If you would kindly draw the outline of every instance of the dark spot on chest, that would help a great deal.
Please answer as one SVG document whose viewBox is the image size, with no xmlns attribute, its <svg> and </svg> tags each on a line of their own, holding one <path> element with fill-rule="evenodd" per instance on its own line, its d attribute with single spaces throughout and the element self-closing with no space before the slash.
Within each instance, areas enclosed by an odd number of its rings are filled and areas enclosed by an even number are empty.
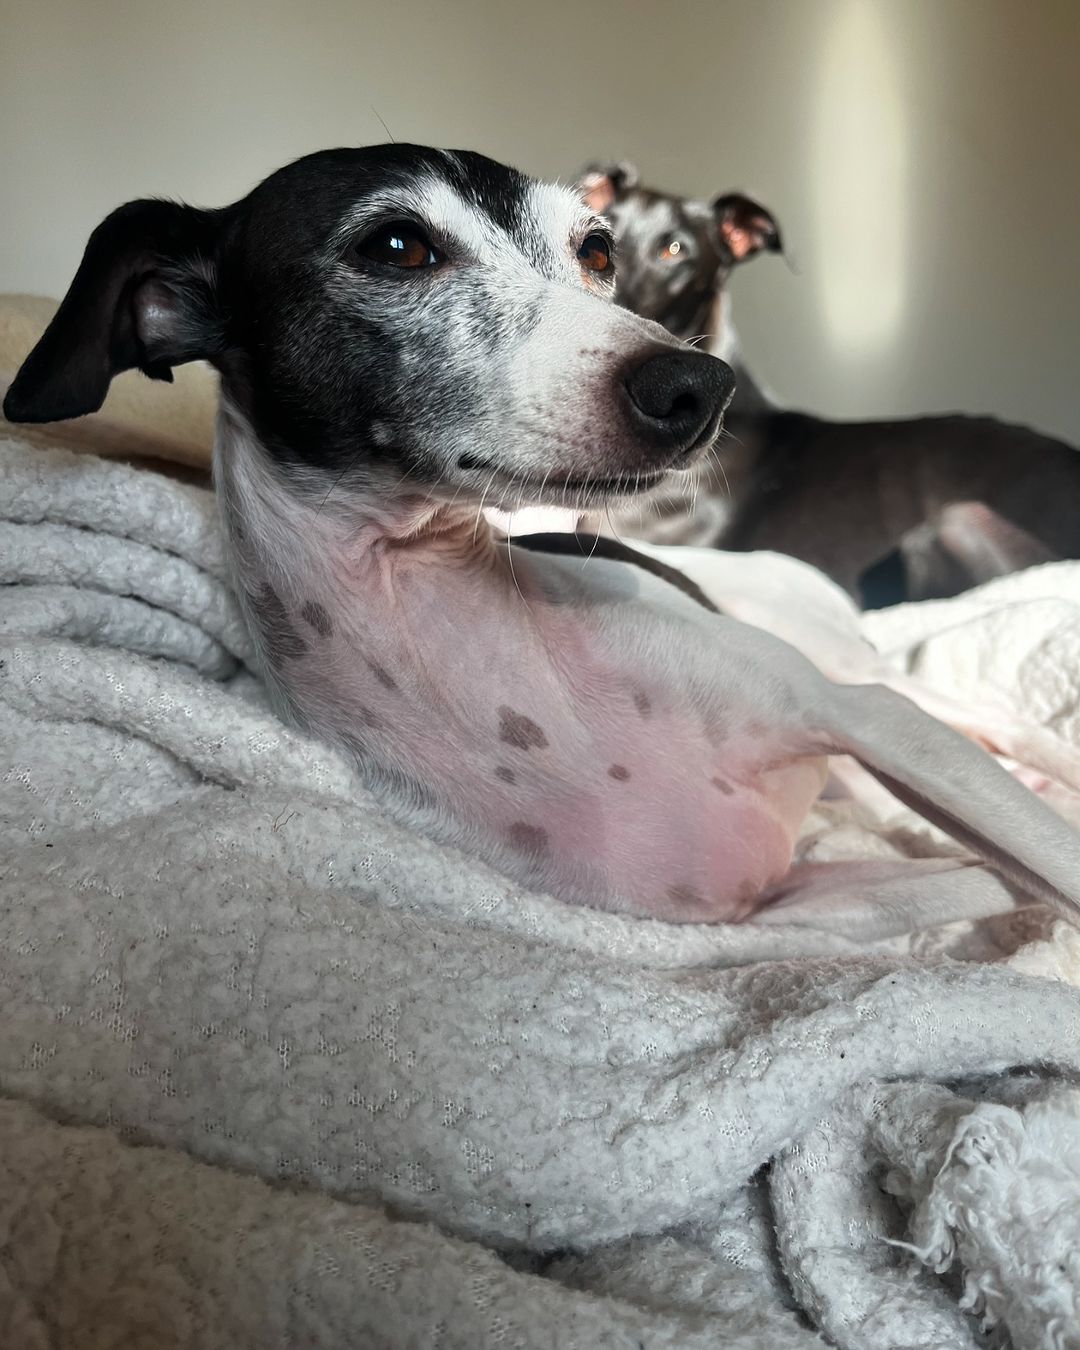
<svg viewBox="0 0 1080 1350">
<path fill-rule="evenodd" d="M 284 659 L 298 659 L 308 652 L 307 643 L 295 630 L 287 610 L 280 598 L 270 585 L 264 584 L 259 591 L 249 594 L 253 615 L 264 643 L 267 657 L 273 665 Z"/>
<path fill-rule="evenodd" d="M 696 913 L 704 910 L 704 901 L 701 895 L 692 887 L 686 884 L 680 884 L 668 887 L 667 898 L 682 909 L 689 909 Z"/>
<path fill-rule="evenodd" d="M 704 731 L 707 739 L 714 747 L 722 744 L 729 739 L 731 729 L 729 719 L 720 713 L 710 712 L 704 717 Z"/>
<path fill-rule="evenodd" d="M 725 795 L 734 795 L 735 789 L 729 782 L 719 777 L 712 777 L 711 780 L 712 785 Z"/>
<path fill-rule="evenodd" d="M 351 729 L 340 732 L 340 737 L 342 741 L 353 753 L 362 758 L 367 753 L 368 743 L 362 732 L 372 730 L 378 726 L 378 719 L 371 709 L 363 705 L 358 705 L 355 709 L 354 725 Z"/>
<path fill-rule="evenodd" d="M 513 770 L 509 767 L 500 765 L 496 767 L 495 772 L 496 777 L 502 781 L 511 784 L 516 783 L 516 776 Z"/>
<path fill-rule="evenodd" d="M 384 667 L 377 663 L 373 662 L 368 662 L 370 668 L 375 677 L 384 688 L 391 691 L 396 691 L 398 687 L 396 681 Z"/>
<path fill-rule="evenodd" d="M 543 729 L 528 717 L 504 705 L 498 709 L 500 738 L 503 742 L 521 750 L 544 749 L 549 743 Z"/>
<path fill-rule="evenodd" d="M 608 776 L 617 781 L 627 781 L 631 776 L 630 772 L 623 764 L 612 764 L 608 769 Z"/>
<path fill-rule="evenodd" d="M 652 710 L 652 705 L 651 700 L 645 692 L 638 690 L 633 695 L 633 699 L 634 705 L 639 714 L 644 718 L 650 717 Z"/>
<path fill-rule="evenodd" d="M 508 832 L 510 840 L 514 847 L 523 852 L 538 856 L 548 852 L 549 840 L 547 831 L 540 827 L 519 821 L 511 825 Z"/>
<path fill-rule="evenodd" d="M 308 600 L 303 605 L 300 612 L 302 617 L 308 625 L 316 631 L 321 638 L 329 638 L 333 632 L 333 623 L 329 613 L 323 605 L 314 600 Z"/>
</svg>

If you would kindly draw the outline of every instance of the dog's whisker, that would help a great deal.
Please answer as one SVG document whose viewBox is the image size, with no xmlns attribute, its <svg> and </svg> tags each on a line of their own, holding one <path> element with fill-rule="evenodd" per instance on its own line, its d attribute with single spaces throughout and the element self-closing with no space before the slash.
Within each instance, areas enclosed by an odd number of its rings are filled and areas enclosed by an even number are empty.
<svg viewBox="0 0 1080 1350">
<path fill-rule="evenodd" d="M 713 447 L 710 453 L 723 479 L 723 492 L 726 499 L 731 500 L 732 498 L 730 483 L 724 462 L 718 447 Z"/>
<path fill-rule="evenodd" d="M 526 608 L 532 611 L 532 607 L 522 591 L 516 575 L 516 571 L 513 558 L 513 553 L 512 542 L 510 532 L 512 523 L 508 520 L 506 541 L 507 557 L 511 574 L 515 588 L 519 596 Z"/>
<path fill-rule="evenodd" d="M 373 104 L 370 104 L 371 110 L 381 124 L 389 139 L 393 144 L 397 144 L 396 139 L 391 132 L 386 122 Z"/>
<path fill-rule="evenodd" d="M 481 495 L 474 523 L 472 537 L 472 542 L 475 546 L 476 539 L 483 513 L 485 500 L 488 492 L 498 476 L 498 470 L 492 471 L 492 473 Z"/>
<path fill-rule="evenodd" d="M 610 503 L 605 503 L 604 508 L 604 513 L 608 523 L 608 527 L 613 537 L 621 542 L 621 538 L 616 527 L 612 516 Z"/>
<path fill-rule="evenodd" d="M 544 493 L 553 468 L 553 466 L 549 466 L 545 473 L 539 490 L 538 497 L 542 501 L 544 497 Z"/>
<path fill-rule="evenodd" d="M 745 447 L 745 443 L 739 436 L 724 427 L 721 432 L 722 437 L 741 447 Z"/>
<path fill-rule="evenodd" d="M 447 505 L 449 510 L 452 510 L 456 503 L 463 489 L 464 485 L 463 483 L 459 482 L 454 492 L 454 494 Z"/>
<path fill-rule="evenodd" d="M 447 479 L 447 473 L 445 469 L 437 478 L 428 490 L 429 495 L 434 498 L 437 496 L 439 490 Z M 448 510 L 451 503 L 443 503 Z"/>
<path fill-rule="evenodd" d="M 348 472 L 355 467 L 363 451 L 362 447 L 345 466 L 330 485 L 315 514 L 317 520 L 328 502 L 331 495 L 340 484 Z"/>
</svg>

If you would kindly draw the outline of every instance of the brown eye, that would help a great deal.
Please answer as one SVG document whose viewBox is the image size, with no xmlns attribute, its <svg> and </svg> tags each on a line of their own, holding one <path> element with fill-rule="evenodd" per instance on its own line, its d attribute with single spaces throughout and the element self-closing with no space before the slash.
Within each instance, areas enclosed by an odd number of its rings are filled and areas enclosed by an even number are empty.
<svg viewBox="0 0 1080 1350">
<path fill-rule="evenodd" d="M 612 248 L 610 240 L 602 234 L 594 232 L 590 234 L 585 238 L 577 251 L 577 255 L 585 268 L 590 271 L 600 273 L 607 271 L 612 265 Z"/>
<path fill-rule="evenodd" d="M 440 260 L 440 256 L 425 235 L 415 226 L 406 222 L 396 222 L 379 228 L 357 245 L 357 252 L 367 260 L 401 269 L 421 269 L 435 266 Z"/>
<path fill-rule="evenodd" d="M 673 261 L 677 260 L 685 254 L 684 244 L 677 238 L 673 238 L 665 242 L 658 251 L 659 258 L 664 261 Z"/>
</svg>

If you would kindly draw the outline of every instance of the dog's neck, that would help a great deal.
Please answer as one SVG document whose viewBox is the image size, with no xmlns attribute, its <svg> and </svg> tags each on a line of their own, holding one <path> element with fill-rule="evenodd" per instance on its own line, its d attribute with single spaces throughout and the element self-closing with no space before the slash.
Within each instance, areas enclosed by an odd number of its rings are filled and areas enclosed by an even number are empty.
<svg viewBox="0 0 1080 1350">
<path fill-rule="evenodd" d="M 280 709 L 324 739 L 347 744 L 367 761 L 408 762 L 418 770 L 445 768 L 437 717 L 451 718 L 474 673 L 465 677 L 461 653 L 467 651 L 481 673 L 486 658 L 494 668 L 513 649 L 516 661 L 537 662 L 566 639 L 565 620 L 552 600 L 544 571 L 530 556 L 514 556 L 472 504 L 438 504 L 421 491 L 351 492 L 306 486 L 284 478 L 248 422 L 225 397 L 219 417 L 215 459 L 215 479 L 237 592 L 258 648 L 261 669 Z M 424 734 L 402 755 L 401 734 L 427 718 Z M 429 747 L 439 765 L 422 762 Z"/>
<path fill-rule="evenodd" d="M 304 605 L 325 609 L 349 603 L 351 622 L 378 631 L 381 582 L 389 574 L 430 564 L 440 589 L 453 592 L 458 586 L 482 589 L 489 604 L 505 592 L 521 602 L 510 559 L 498 548 L 487 521 L 472 503 L 441 503 L 420 489 L 368 490 L 359 498 L 343 484 L 305 483 L 295 470 L 286 478 L 247 420 L 224 395 L 218 419 L 214 472 L 234 575 L 241 601 L 254 614 L 256 631 L 265 627 L 259 612 L 268 591 L 303 613 Z"/>
</svg>

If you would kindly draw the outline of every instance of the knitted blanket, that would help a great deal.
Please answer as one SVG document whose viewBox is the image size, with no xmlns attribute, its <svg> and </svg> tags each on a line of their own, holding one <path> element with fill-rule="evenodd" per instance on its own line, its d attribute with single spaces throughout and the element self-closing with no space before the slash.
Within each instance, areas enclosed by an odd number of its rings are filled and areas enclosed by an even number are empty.
<svg viewBox="0 0 1080 1350">
<path fill-rule="evenodd" d="M 903 916 L 798 916 L 731 927 L 676 927 L 569 908 L 394 825 L 338 754 L 282 725 L 266 707 L 228 583 L 212 498 L 203 490 L 115 463 L 8 440 L 0 445 L 0 1194 L 0 1345 L 15 1350 L 192 1347 L 733 1347 L 1074 1347 L 1080 1334 L 1080 935 L 1036 909 L 910 931 Z M 1080 738 L 1080 567 L 1059 563 L 957 599 L 869 617 L 868 632 L 898 662 L 962 696 L 990 683 L 1066 737 Z M 818 857 L 948 854 L 956 849 L 899 807 L 888 820 L 871 820 L 827 802 L 806 823 Z"/>
</svg>

